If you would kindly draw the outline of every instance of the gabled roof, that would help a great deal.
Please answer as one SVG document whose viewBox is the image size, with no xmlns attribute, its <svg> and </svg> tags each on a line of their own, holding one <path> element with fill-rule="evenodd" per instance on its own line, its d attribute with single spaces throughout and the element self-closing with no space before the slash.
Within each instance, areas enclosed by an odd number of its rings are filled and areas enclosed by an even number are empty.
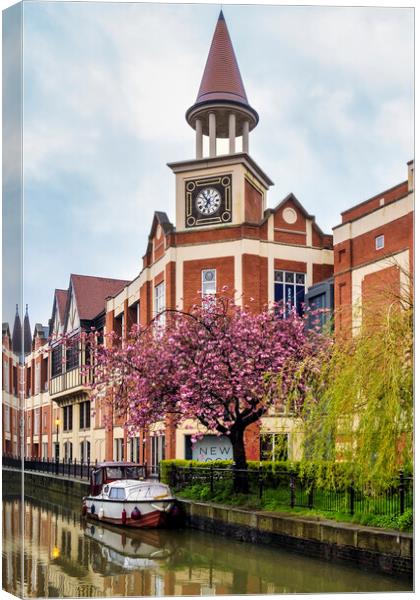
<svg viewBox="0 0 420 600">
<path fill-rule="evenodd" d="M 298 208 L 301 211 L 305 218 L 314 220 L 314 215 L 310 215 L 304 207 L 298 200 L 293 193 L 290 193 L 273 208 L 266 209 L 271 213 L 275 213 L 279 211 L 287 202 L 292 201 Z"/>
<path fill-rule="evenodd" d="M 55 294 L 58 312 L 59 314 L 60 322 L 63 323 L 64 321 L 65 315 L 65 311 L 67 300 L 68 290 L 59 289 L 55 289 Z"/>
<path fill-rule="evenodd" d="M 278 212 L 286 203 L 290 201 L 294 203 L 296 207 L 300 210 L 305 218 L 311 220 L 313 225 L 320 235 L 328 237 L 332 237 L 332 234 L 325 234 L 318 225 L 315 220 L 315 216 L 308 213 L 304 206 L 302 205 L 293 193 L 290 193 L 273 208 L 266 208 L 264 215 L 264 221 L 271 214 Z"/>
<path fill-rule="evenodd" d="M 49 328 L 46 326 L 44 326 L 40 323 L 36 323 L 34 329 L 33 337 L 37 336 L 44 339 L 47 339 L 49 334 Z"/>
<path fill-rule="evenodd" d="M 168 217 L 166 213 L 159 211 L 155 211 L 150 233 L 148 238 L 150 239 L 154 237 L 156 228 L 158 224 L 160 224 L 165 234 L 172 232 L 174 228 L 173 224 L 170 222 Z"/>
<path fill-rule="evenodd" d="M 104 311 L 106 297 L 115 296 L 123 287 L 130 282 L 127 280 L 123 280 L 99 277 L 71 274 L 70 281 L 70 286 L 73 290 L 79 317 L 80 320 L 91 320 Z M 68 293 L 66 311 L 68 310 L 70 298 Z"/>
<path fill-rule="evenodd" d="M 170 221 L 166 213 L 159 211 L 155 211 L 150 231 L 148 238 L 148 243 L 146 253 L 147 255 L 152 249 L 152 241 L 155 235 L 156 229 L 158 225 L 160 225 L 165 235 L 167 235 L 175 230 L 174 225 Z"/>
<path fill-rule="evenodd" d="M 196 103 L 211 101 L 234 101 L 248 106 L 248 101 L 237 61 L 225 19 L 222 10 L 220 12 L 209 52 L 197 98 Z"/>
</svg>

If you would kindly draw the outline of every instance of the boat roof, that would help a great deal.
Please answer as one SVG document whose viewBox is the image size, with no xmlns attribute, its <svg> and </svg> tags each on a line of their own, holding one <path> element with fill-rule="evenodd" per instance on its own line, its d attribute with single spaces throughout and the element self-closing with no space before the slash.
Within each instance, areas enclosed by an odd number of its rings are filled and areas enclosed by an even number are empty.
<svg viewBox="0 0 420 600">
<path fill-rule="evenodd" d="M 127 479 L 121 479 L 110 482 L 105 485 L 112 487 L 125 487 L 142 486 L 146 486 L 155 485 L 167 487 L 167 485 L 163 483 L 156 480 L 150 479 L 145 480 Z"/>
</svg>

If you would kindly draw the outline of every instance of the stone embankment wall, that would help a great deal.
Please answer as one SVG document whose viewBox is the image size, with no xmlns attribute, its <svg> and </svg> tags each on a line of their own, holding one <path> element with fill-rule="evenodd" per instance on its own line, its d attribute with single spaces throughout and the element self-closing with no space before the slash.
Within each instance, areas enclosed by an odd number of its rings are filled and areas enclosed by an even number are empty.
<svg viewBox="0 0 420 600">
<path fill-rule="evenodd" d="M 338 522 L 283 513 L 273 513 L 261 511 L 254 512 L 237 508 L 185 500 L 178 500 L 185 516 L 185 524 L 190 527 L 248 542 L 275 545 L 313 557 L 340 562 L 349 562 L 387 574 L 411 576 L 413 571 L 413 538 L 412 534 L 361 526 L 356 524 Z M 27 494 L 62 505 L 64 498 L 67 507 L 79 511 L 82 497 L 88 494 L 88 483 L 79 480 L 62 478 L 49 474 L 26 472 L 24 478 Z M 3 468 L 3 495 L 20 494 L 22 477 L 20 472 Z"/>
<path fill-rule="evenodd" d="M 65 497 L 66 507 L 80 511 L 81 505 L 81 499 L 88 494 L 89 488 L 88 482 L 72 479 L 68 479 L 50 474 L 31 472 L 25 472 L 24 477 L 24 493 L 32 497 L 36 495 L 38 499 L 44 499 L 62 505 Z M 2 472 L 2 477 L 3 495 L 21 495 L 22 476 L 19 471 L 4 468 Z"/>
<path fill-rule="evenodd" d="M 253 512 L 241 509 L 211 504 L 180 500 L 188 526 L 248 542 L 275 545 L 313 557 L 340 562 L 349 562 L 384 573 L 396 575 L 413 575 L 413 534 L 356 525 L 287 514 L 259 511 Z"/>
</svg>

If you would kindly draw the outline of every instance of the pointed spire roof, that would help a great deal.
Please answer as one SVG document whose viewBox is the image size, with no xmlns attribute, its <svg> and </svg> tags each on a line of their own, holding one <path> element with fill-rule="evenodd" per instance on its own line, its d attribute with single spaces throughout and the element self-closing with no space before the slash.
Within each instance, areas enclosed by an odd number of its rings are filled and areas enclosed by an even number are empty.
<svg viewBox="0 0 420 600">
<path fill-rule="evenodd" d="M 18 304 L 16 304 L 16 311 L 13 328 L 12 337 L 12 350 L 16 355 L 20 355 L 22 350 L 22 329 L 21 322 L 19 314 Z"/>
<path fill-rule="evenodd" d="M 248 105 L 248 101 L 237 61 L 225 19 L 222 10 L 220 12 L 204 71 L 196 102 L 211 101 L 220 100 L 224 101 L 228 100 L 237 102 Z"/>
<path fill-rule="evenodd" d="M 32 348 L 32 339 L 31 330 L 28 311 L 28 304 L 26 304 L 26 310 L 24 320 L 23 334 L 24 340 L 24 353 L 25 355 L 30 353 Z"/>
<path fill-rule="evenodd" d="M 220 11 L 203 74 L 196 101 L 186 112 L 186 118 L 191 127 L 195 129 L 195 119 L 199 118 L 203 120 L 202 126 L 204 135 L 208 135 L 208 126 L 206 122 L 209 111 L 218 111 L 217 128 L 217 137 L 229 137 L 227 120 L 229 111 L 236 113 L 238 131 L 242 130 L 241 125 L 244 120 L 248 121 L 250 131 L 258 124 L 258 113 L 250 106 L 242 79 L 227 25 L 222 11 Z"/>
</svg>

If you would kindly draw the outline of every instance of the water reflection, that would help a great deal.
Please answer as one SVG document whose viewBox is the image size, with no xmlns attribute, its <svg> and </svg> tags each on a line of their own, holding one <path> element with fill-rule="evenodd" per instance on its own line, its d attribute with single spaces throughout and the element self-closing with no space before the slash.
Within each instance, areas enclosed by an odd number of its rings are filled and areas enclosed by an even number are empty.
<svg viewBox="0 0 420 600">
<path fill-rule="evenodd" d="M 248 594 L 262 594 L 308 592 L 400 591 L 412 589 L 410 581 L 400 580 L 308 558 L 276 549 L 231 541 L 227 539 L 191 530 L 168 531 L 162 530 L 127 531 L 112 527 L 87 523 L 74 511 L 28 498 L 22 511 L 19 499 L 6 499 L 3 503 L 3 587 L 12 593 L 21 593 L 20 574 L 23 554 L 24 568 L 23 594 L 30 597 L 131 596 Z M 20 513 L 24 522 L 24 550 L 21 554 L 22 522 Z"/>
</svg>

